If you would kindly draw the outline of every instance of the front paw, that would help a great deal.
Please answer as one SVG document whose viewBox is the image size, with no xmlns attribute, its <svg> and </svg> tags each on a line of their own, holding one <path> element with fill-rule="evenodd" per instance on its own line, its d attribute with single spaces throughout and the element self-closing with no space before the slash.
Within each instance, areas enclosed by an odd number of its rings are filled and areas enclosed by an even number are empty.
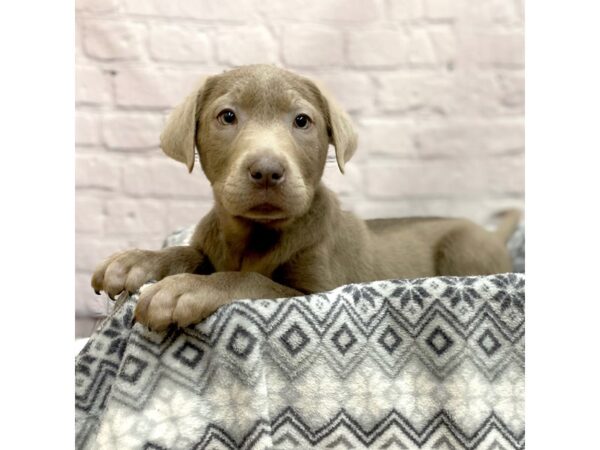
<svg viewBox="0 0 600 450">
<path fill-rule="evenodd" d="M 182 328 L 201 321 L 212 313 L 225 302 L 222 293 L 214 286 L 209 276 L 190 274 L 178 274 L 169 276 L 158 282 L 145 288 L 141 291 L 135 312 L 135 319 L 152 330 L 159 331 L 165 330 L 169 325 L 174 324 Z"/>
<path fill-rule="evenodd" d="M 97 267 L 92 277 L 91 284 L 94 290 L 98 294 L 103 290 L 112 298 L 124 291 L 132 293 L 136 291 L 145 283 L 155 278 L 160 270 L 160 267 L 156 267 L 155 260 L 156 252 L 135 249 L 117 253 L 111 256 Z"/>
<path fill-rule="evenodd" d="M 104 290 L 111 298 L 126 290 L 131 293 L 135 292 L 144 284 L 152 280 L 159 280 L 169 275 L 177 273 L 193 272 L 202 260 L 202 254 L 190 246 L 177 246 L 158 251 L 140 250 L 130 250 L 114 254 L 97 267 L 93 275 L 91 283 L 97 294 Z"/>
</svg>

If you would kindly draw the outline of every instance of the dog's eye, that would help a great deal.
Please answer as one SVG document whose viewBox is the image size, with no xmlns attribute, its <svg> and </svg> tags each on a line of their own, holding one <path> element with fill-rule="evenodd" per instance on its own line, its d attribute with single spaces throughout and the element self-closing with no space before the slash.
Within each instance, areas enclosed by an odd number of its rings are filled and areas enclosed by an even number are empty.
<svg viewBox="0 0 600 450">
<path fill-rule="evenodd" d="M 235 123 L 236 121 L 236 117 L 235 113 L 231 110 L 229 109 L 225 109 L 219 113 L 218 118 L 219 122 L 224 125 L 231 125 Z"/>
<path fill-rule="evenodd" d="M 312 123 L 310 118 L 306 115 L 304 114 L 300 114 L 295 117 L 294 122 L 295 127 L 302 129 L 306 129 L 310 127 L 311 123 Z"/>
</svg>

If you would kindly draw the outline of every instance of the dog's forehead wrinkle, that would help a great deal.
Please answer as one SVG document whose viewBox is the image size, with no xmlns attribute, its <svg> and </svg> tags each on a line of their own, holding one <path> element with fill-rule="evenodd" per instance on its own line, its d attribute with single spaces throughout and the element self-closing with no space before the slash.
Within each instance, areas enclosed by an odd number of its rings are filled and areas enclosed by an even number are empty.
<svg viewBox="0 0 600 450">
<path fill-rule="evenodd" d="M 292 109 L 297 98 L 284 86 L 279 86 L 275 85 L 271 86 L 266 84 L 259 86 L 248 86 L 241 94 L 239 98 L 242 107 L 249 111 L 258 117 L 269 118 L 275 115 L 287 113 Z"/>
<path fill-rule="evenodd" d="M 214 78 L 213 98 L 220 97 L 230 98 L 241 107 L 261 116 L 267 116 L 286 112 L 303 105 L 311 105 L 317 109 L 322 108 L 320 96 L 315 86 L 307 80 L 284 70 L 269 66 L 250 66 L 252 67 L 235 69 Z"/>
</svg>

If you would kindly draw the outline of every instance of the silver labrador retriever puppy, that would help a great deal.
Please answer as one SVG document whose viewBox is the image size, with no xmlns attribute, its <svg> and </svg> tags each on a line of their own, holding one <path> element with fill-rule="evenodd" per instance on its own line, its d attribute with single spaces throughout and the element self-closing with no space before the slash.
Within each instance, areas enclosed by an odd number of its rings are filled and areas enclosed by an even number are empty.
<svg viewBox="0 0 600 450">
<path fill-rule="evenodd" d="M 135 313 L 137 320 L 155 330 L 162 330 L 172 324 L 183 327 L 200 321 L 221 306 L 238 299 L 279 298 L 329 290 L 344 284 L 382 279 L 422 277 L 441 275 L 477 275 L 511 271 L 511 264 L 504 244 L 520 217 L 517 211 L 508 212 L 496 232 L 489 232 L 467 220 L 438 218 L 413 218 L 364 221 L 341 209 L 336 196 L 321 183 L 329 144 L 334 145 L 339 168 L 341 172 L 357 148 L 357 137 L 349 117 L 311 81 L 288 71 L 265 65 L 255 65 L 236 69 L 208 78 L 174 110 L 161 137 L 161 147 L 167 155 L 183 163 L 192 171 L 197 148 L 202 167 L 214 190 L 214 208 L 198 225 L 190 245 L 154 251 L 130 250 L 111 256 L 98 267 L 91 280 L 95 292 L 105 291 L 112 297 L 123 291 L 135 292 L 148 280 L 161 280 L 142 291 Z"/>
</svg>

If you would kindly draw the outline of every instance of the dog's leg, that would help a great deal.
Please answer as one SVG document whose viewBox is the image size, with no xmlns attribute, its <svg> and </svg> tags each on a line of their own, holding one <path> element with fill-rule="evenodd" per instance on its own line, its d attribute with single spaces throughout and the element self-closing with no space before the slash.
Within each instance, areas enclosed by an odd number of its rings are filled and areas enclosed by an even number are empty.
<svg viewBox="0 0 600 450">
<path fill-rule="evenodd" d="M 136 320 L 154 330 L 161 331 L 173 324 L 183 327 L 199 322 L 214 312 L 221 306 L 240 299 L 271 299 L 304 295 L 301 292 L 278 283 L 260 274 L 252 272 L 217 272 L 210 275 L 182 274 L 170 276 L 157 283 L 142 290 L 135 312 Z"/>
<path fill-rule="evenodd" d="M 123 291 L 135 292 L 145 283 L 151 280 L 160 280 L 170 275 L 182 273 L 193 273 L 205 259 L 204 255 L 194 247 L 188 246 L 176 246 L 157 251 L 141 250 L 130 250 L 114 254 L 98 266 L 92 277 L 91 284 L 96 293 L 104 291 L 112 298 Z"/>
<path fill-rule="evenodd" d="M 477 226 L 470 226 L 456 229 L 449 232 L 439 242 L 436 249 L 436 275 L 455 276 L 485 275 L 510 272 L 513 268 L 506 246 L 491 233 Z"/>
</svg>

